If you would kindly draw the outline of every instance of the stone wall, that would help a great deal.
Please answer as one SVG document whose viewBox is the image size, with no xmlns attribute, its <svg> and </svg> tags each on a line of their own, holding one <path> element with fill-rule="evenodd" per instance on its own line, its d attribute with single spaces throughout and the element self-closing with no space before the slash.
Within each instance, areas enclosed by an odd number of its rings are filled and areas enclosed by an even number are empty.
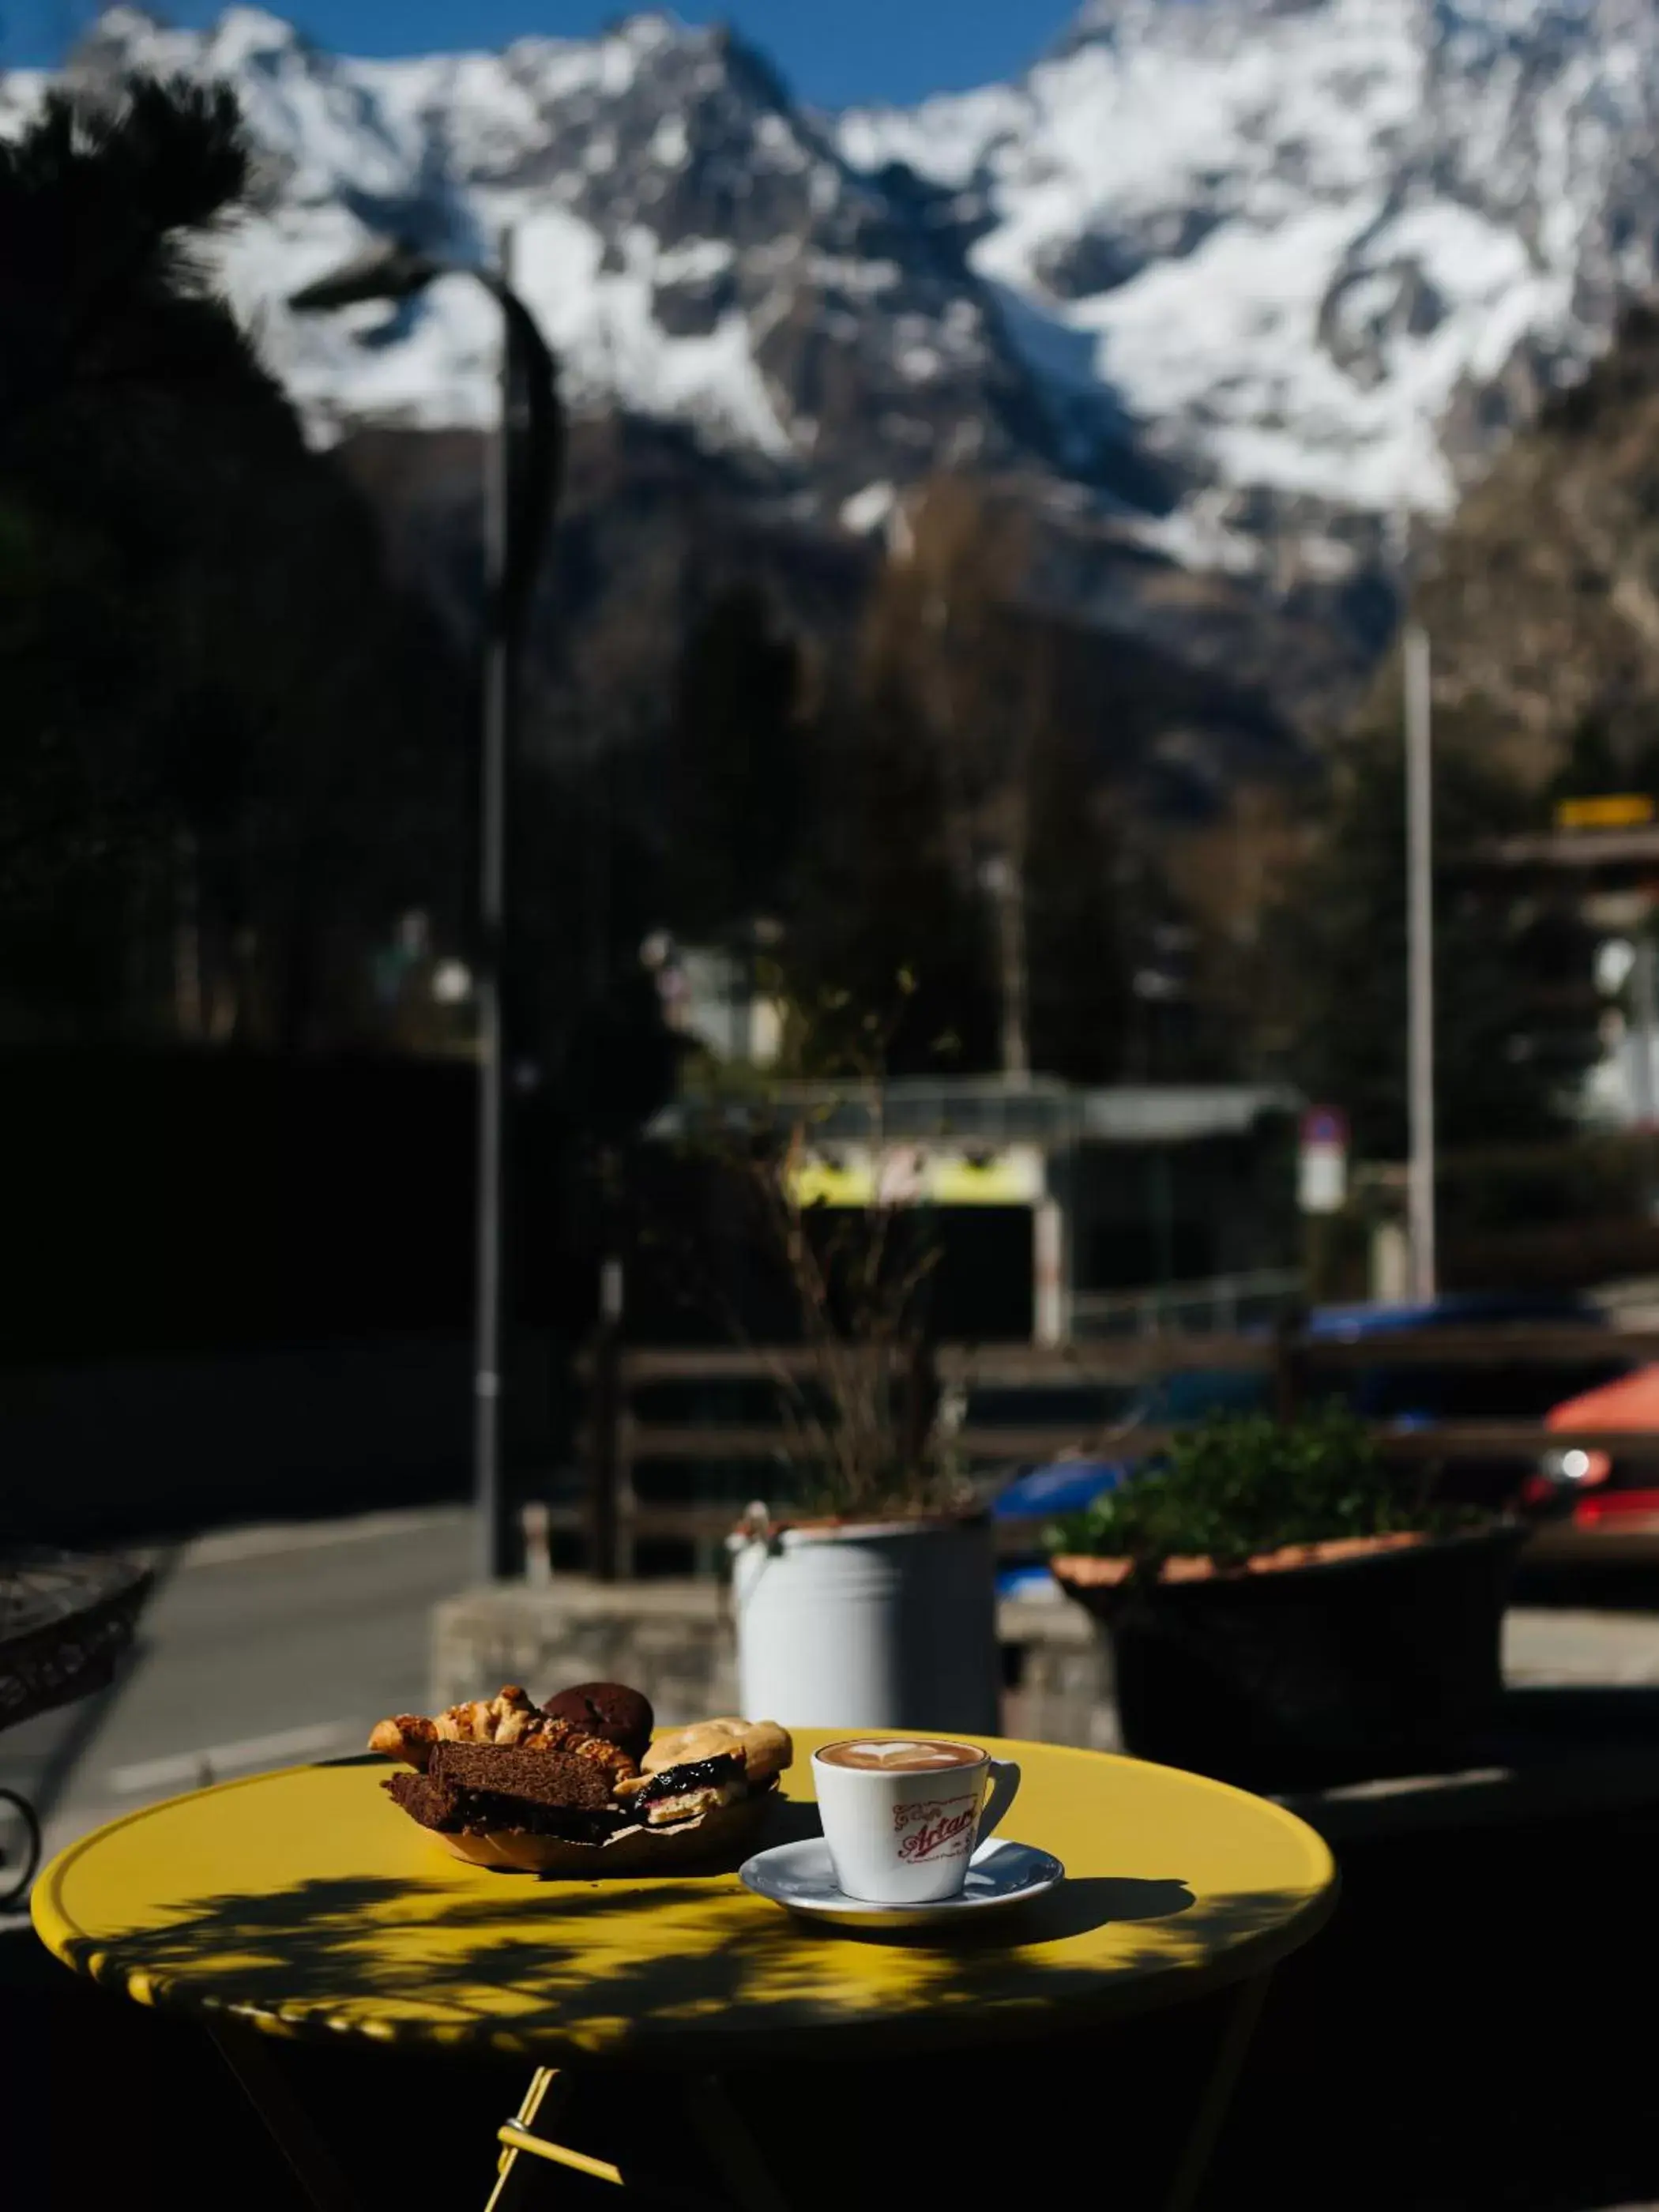
<svg viewBox="0 0 1659 2212">
<path fill-rule="evenodd" d="M 635 1685 L 650 1697 L 660 1721 L 670 1725 L 736 1709 L 735 1656 L 728 1590 L 712 1580 L 663 1580 L 607 1585 L 572 1576 L 540 1587 L 514 1584 L 471 1590 L 441 1606 L 435 1614 L 433 1693 L 436 1709 L 518 1681 L 537 1696 L 584 1680 L 617 1680 Z M 1108 1668 L 1088 1617 L 1063 1600 L 1006 1601 L 998 1611 L 1006 1681 L 1003 1732 L 1030 1740 L 1115 1748 L 1118 1740 Z"/>
</svg>

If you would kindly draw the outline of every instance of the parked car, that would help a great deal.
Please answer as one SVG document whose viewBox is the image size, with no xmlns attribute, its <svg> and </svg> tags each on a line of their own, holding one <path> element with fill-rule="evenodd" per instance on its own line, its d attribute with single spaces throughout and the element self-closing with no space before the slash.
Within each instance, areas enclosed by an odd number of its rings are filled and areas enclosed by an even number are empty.
<svg viewBox="0 0 1659 2212">
<path fill-rule="evenodd" d="M 1620 1556 L 1659 1550 L 1659 1454 L 1637 1456 L 1575 1443 L 1546 1451 L 1526 1486 L 1526 1503 L 1549 1522 L 1537 1542 L 1540 1558 L 1588 1558 L 1608 1554 L 1615 1543 Z M 1659 1365 L 1647 1364 L 1556 1404 L 1546 1417 L 1546 1427 L 1562 1433 L 1659 1431 Z"/>
<path fill-rule="evenodd" d="M 1313 1310 L 1305 1327 L 1313 1341 L 1377 1342 L 1381 1356 L 1391 1336 L 1431 1329 L 1528 1322 L 1582 1327 L 1587 1334 L 1584 1359 L 1567 1364 L 1517 1360 L 1494 1366 L 1429 1366 L 1391 1364 L 1382 1355 L 1376 1364 L 1333 1371 L 1319 1379 L 1319 1395 L 1341 1400 L 1369 1420 L 1401 1430 L 1431 1427 L 1443 1421 L 1545 1421 L 1565 1393 L 1583 1394 L 1629 1375 L 1631 1363 L 1606 1343 L 1607 1316 L 1591 1303 L 1571 1294 L 1501 1292 L 1452 1294 L 1413 1304 L 1334 1306 Z M 994 1498 L 992 1513 L 1003 1520 L 1044 1519 L 1077 1510 L 1131 1476 L 1144 1459 L 1132 1446 L 1134 1429 L 1158 1430 L 1203 1419 L 1212 1413 L 1266 1410 L 1272 1402 L 1272 1378 L 1264 1372 L 1197 1370 L 1157 1377 L 1133 1394 L 1124 1412 L 1122 1447 L 1112 1458 L 1064 1461 L 1024 1469 Z M 1558 1504 L 1556 1490 L 1540 1490 L 1538 1462 L 1529 1455 L 1450 1462 L 1438 1478 L 1438 1489 L 1449 1499 L 1540 1511 Z M 1046 1571 L 1034 1556 L 1007 1562 L 1000 1582 L 1005 1594 L 1038 1588 Z"/>
</svg>

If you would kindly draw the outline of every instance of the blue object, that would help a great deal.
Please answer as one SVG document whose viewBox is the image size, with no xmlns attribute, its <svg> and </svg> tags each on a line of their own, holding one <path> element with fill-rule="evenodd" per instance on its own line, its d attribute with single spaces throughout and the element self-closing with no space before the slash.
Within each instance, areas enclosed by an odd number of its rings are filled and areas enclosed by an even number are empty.
<svg viewBox="0 0 1659 2212">
<path fill-rule="evenodd" d="M 1025 1596 L 1046 1597 L 1057 1593 L 1052 1575 L 1046 1565 L 1019 1565 L 1000 1571 L 996 1577 L 995 1587 L 998 1598 L 1017 1598 Z"/>
<path fill-rule="evenodd" d="M 1025 1470 L 998 1494 L 992 1505 L 993 1517 L 1018 1519 L 1079 1510 L 1098 1495 L 1119 1486 L 1127 1471 L 1121 1462 L 1075 1460 L 1054 1462 Z"/>
<path fill-rule="evenodd" d="M 1315 1308 L 1307 1317 L 1306 1333 L 1311 1339 L 1352 1341 L 1400 1332 L 1495 1322 L 1577 1322 L 1589 1327 L 1606 1327 L 1605 1316 L 1597 1308 L 1572 1293 L 1501 1291 L 1448 1293 L 1422 1303 L 1383 1305 L 1361 1304 Z"/>
<path fill-rule="evenodd" d="M 1562 1395 L 1620 1370 L 1603 1348 L 1607 1324 L 1601 1311 L 1573 1293 L 1498 1291 L 1448 1294 L 1415 1305 L 1334 1307 L 1316 1310 L 1310 1317 L 1307 1334 L 1315 1340 L 1383 1343 L 1401 1332 L 1474 1325 L 1548 1322 L 1583 1326 L 1586 1335 L 1585 1364 L 1582 1370 L 1547 1366 L 1522 1359 L 1502 1366 L 1465 1369 L 1383 1364 L 1352 1370 L 1339 1382 L 1333 1377 L 1325 1395 L 1340 1395 L 1358 1416 L 1401 1430 L 1419 1429 L 1445 1419 L 1533 1419 L 1540 1418 Z"/>
</svg>

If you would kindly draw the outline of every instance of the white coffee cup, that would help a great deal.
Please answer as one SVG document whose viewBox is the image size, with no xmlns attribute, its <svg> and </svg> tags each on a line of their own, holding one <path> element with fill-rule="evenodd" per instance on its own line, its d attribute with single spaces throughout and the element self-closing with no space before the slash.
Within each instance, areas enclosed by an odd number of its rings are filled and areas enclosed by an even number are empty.
<svg viewBox="0 0 1659 2212">
<path fill-rule="evenodd" d="M 852 1735 L 815 1752 L 812 1764 L 818 1807 L 837 1884 L 848 1897 L 897 1906 L 933 1902 L 958 1894 L 963 1888 L 972 1853 L 1003 1818 L 1019 1785 L 1019 1769 L 1013 1762 L 994 1759 L 981 1747 L 947 1738 L 861 1738 Z"/>
</svg>

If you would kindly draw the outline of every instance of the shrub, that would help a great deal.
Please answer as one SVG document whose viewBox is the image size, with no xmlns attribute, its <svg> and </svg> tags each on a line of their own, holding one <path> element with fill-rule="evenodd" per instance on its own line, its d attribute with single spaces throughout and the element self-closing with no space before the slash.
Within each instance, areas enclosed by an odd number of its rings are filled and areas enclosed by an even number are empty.
<svg viewBox="0 0 1659 2212">
<path fill-rule="evenodd" d="M 1218 1414 L 1179 1434 L 1158 1462 L 1051 1531 L 1054 1550 L 1132 1559 L 1152 1569 L 1172 1556 L 1208 1557 L 1218 1567 L 1238 1566 L 1251 1557 L 1284 1547 L 1408 1532 L 1440 1533 L 1470 1518 L 1459 1510 L 1433 1505 L 1389 1475 L 1367 1427 L 1347 1409 L 1334 1404 L 1285 1424 L 1265 1413 Z"/>
</svg>

